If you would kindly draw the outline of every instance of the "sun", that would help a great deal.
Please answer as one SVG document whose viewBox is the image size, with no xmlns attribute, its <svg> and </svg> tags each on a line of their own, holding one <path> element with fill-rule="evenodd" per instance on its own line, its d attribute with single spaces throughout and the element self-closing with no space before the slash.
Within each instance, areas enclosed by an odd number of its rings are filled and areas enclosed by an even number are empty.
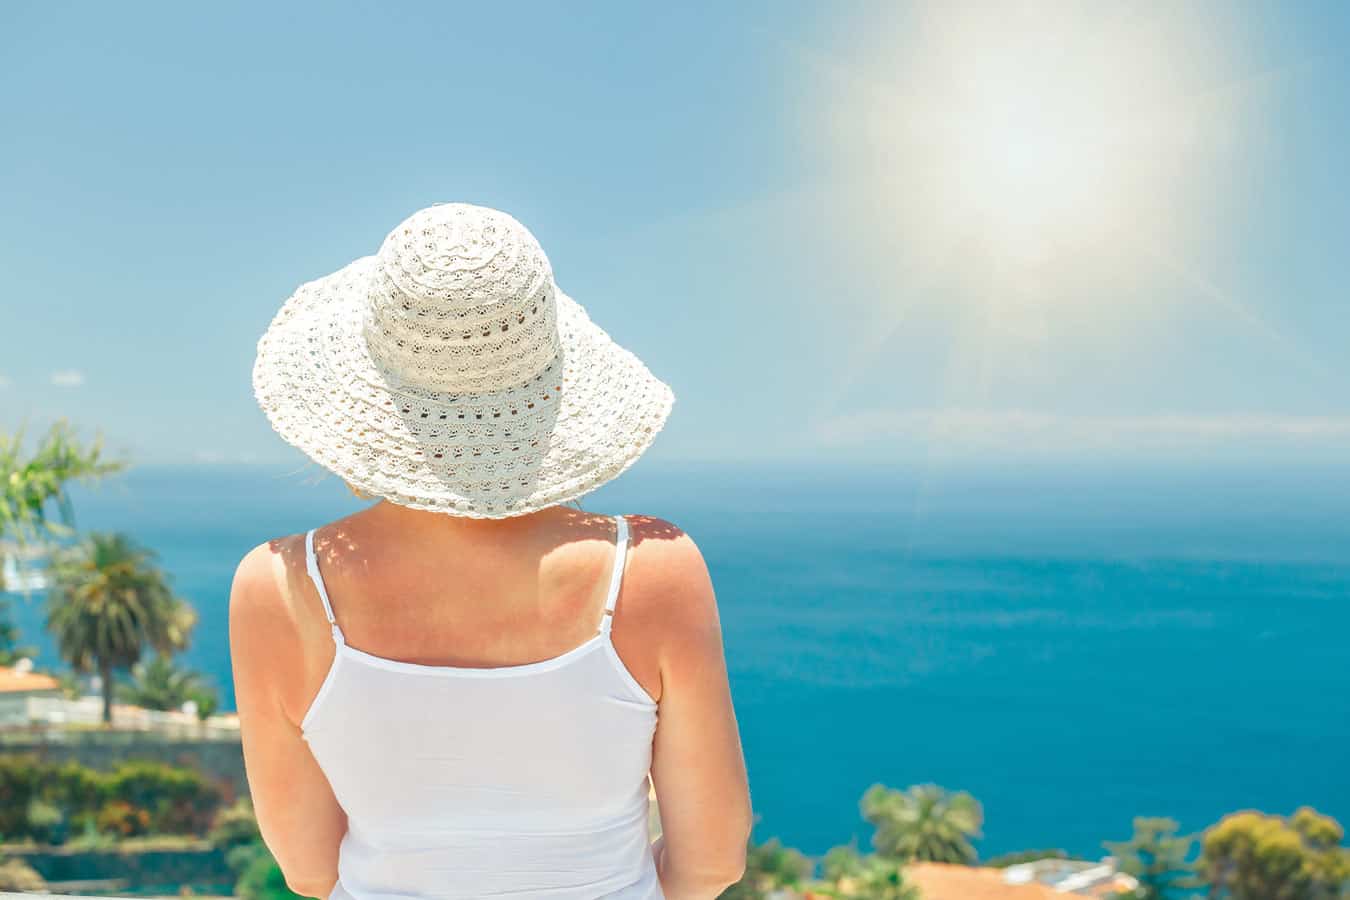
<svg viewBox="0 0 1350 900">
<path fill-rule="evenodd" d="M 1188 85 L 1196 82 L 1197 54 L 1177 24 L 1161 17 L 1130 19 L 1112 8 L 1062 3 L 994 5 L 931 5 L 898 37 L 884 64 L 869 63 L 851 87 L 836 135 L 848 160 L 885 161 L 891 170 L 875 180 L 895 187 L 891 208 L 925 239 L 973 240 L 999 263 L 1039 263 L 1086 249 L 1121 256 L 1168 218 L 1168 206 L 1182 202 L 1177 163 L 1205 137 L 1206 120 L 1196 116 Z"/>
<path fill-rule="evenodd" d="M 1090 103 L 1069 91 L 1029 85 L 1024 77 L 993 82 L 986 94 L 966 98 L 947 112 L 952 119 L 950 189 L 954 201 L 972 225 L 994 238 L 994 246 L 1010 245 L 1020 233 L 1033 232 L 1044 238 L 1059 238 L 1090 222 L 1114 215 L 1113 205 L 1122 200 L 1116 188 L 1123 181 L 1125 160 L 1119 157 L 1108 131 L 1091 115 Z"/>
</svg>

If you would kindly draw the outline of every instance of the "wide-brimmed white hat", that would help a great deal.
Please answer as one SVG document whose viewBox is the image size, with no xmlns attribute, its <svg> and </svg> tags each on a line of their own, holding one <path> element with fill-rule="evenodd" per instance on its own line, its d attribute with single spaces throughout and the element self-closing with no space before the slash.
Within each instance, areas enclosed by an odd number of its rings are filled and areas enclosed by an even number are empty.
<svg viewBox="0 0 1350 900">
<path fill-rule="evenodd" d="M 444 202 L 416 212 L 388 234 L 378 252 L 298 288 L 283 305 L 258 343 L 253 375 L 254 394 L 276 431 L 287 441 L 355 487 L 403 506 L 477 518 L 501 518 L 525 514 L 583 495 L 627 470 L 650 445 L 670 414 L 674 392 L 588 318 L 584 308 L 557 288 L 549 261 L 531 232 L 505 212 L 468 204 Z"/>
</svg>

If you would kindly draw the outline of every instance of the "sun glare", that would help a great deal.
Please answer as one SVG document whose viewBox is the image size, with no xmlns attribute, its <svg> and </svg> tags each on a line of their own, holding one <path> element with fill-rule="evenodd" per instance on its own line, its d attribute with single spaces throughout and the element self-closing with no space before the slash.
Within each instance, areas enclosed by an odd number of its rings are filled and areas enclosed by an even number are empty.
<svg viewBox="0 0 1350 900">
<path fill-rule="evenodd" d="M 1075 96 L 1055 96 L 1008 78 L 986 96 L 967 98 L 964 106 L 951 109 L 952 124 L 951 189 L 958 206 L 975 225 L 981 226 L 1001 244 L 1027 230 L 1057 235 L 1090 218 L 1110 214 L 1112 177 L 1119 177 L 1121 161 L 1113 158 L 1113 150 L 1100 126 L 1087 120 Z"/>
<path fill-rule="evenodd" d="M 1220 289 L 1197 291 L 1211 281 L 1190 260 L 1211 250 L 1240 204 L 1245 179 L 1234 178 L 1234 165 L 1247 166 L 1243 139 L 1260 134 L 1263 72 L 1239 71 L 1249 37 L 1242 20 L 1220 6 L 1085 4 L 1063 0 L 1014 0 L 997 4 L 921 1 L 877 9 L 855 43 L 831 56 L 802 54 L 821 96 L 806 124 L 812 139 L 825 143 L 832 173 L 825 200 L 839 210 L 841 250 L 865 261 L 867 290 L 858 293 L 857 312 L 866 319 L 866 336 L 840 375 L 832 399 L 885 364 L 895 334 L 908 325 L 952 335 L 939 390 L 952 402 L 980 405 L 1017 383 L 1051 387 L 1061 367 L 1082 364 L 1084 347 L 1124 348 L 1137 329 L 1160 320 L 1149 312 L 1178 303 L 1209 302 L 1228 316 L 1260 321 Z"/>
<path fill-rule="evenodd" d="M 1188 92 L 1197 58 L 1191 43 L 1180 40 L 1174 23 L 1153 19 L 1130 20 L 1107 8 L 1061 4 L 1039 3 L 1019 6 L 934 5 L 897 39 L 885 72 L 868 71 L 861 79 L 870 89 L 859 92 L 843 119 L 842 139 L 870 160 L 887 159 L 900 186 L 894 210 L 930 239 L 976 240 L 1001 263 L 1036 263 L 1089 246 L 1117 254 L 1128 250 L 1138 234 L 1167 219 L 1167 205 L 1183 201 L 1177 192 L 1178 163 L 1208 123 L 1195 114 Z"/>
</svg>

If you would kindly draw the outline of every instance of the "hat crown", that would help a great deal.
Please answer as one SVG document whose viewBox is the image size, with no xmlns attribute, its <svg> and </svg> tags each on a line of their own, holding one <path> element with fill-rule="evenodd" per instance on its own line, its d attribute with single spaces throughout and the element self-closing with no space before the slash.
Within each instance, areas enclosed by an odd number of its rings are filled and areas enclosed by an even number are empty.
<svg viewBox="0 0 1350 900">
<path fill-rule="evenodd" d="M 560 352 L 554 284 L 550 263 L 534 236 L 512 216 L 497 210 L 465 203 L 443 203 L 415 212 L 389 233 L 377 254 L 364 331 L 372 359 L 386 375 L 409 386 L 450 393 L 482 394 L 516 387 L 542 373 Z"/>
</svg>

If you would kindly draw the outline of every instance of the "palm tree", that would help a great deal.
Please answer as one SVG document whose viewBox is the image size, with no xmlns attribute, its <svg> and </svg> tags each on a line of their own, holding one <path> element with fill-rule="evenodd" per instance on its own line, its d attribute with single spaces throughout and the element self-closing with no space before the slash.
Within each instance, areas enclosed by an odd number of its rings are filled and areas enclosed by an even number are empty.
<svg viewBox="0 0 1350 900">
<path fill-rule="evenodd" d="M 131 669 L 131 683 L 120 686 L 116 693 L 119 699 L 147 709 L 164 710 L 177 710 L 187 701 L 197 699 L 208 692 L 203 682 L 201 673 L 177 666 L 171 657 L 157 653 L 151 660 L 137 662 Z"/>
<path fill-rule="evenodd" d="M 877 828 L 872 840 L 878 854 L 907 860 L 971 864 L 978 858 L 972 840 L 982 836 L 983 813 L 980 804 L 967 792 L 949 792 L 936 785 L 918 785 L 903 791 L 893 790 L 876 783 L 866 791 L 860 804 L 863 817 Z"/>
<path fill-rule="evenodd" d="M 110 725 L 113 694 L 112 670 L 135 665 L 149 647 L 166 656 L 187 647 L 189 634 L 198 617 L 192 607 L 171 592 L 165 575 L 157 567 L 155 554 L 121 533 L 92 533 L 82 542 L 58 553 L 53 565 L 53 585 L 47 600 L 47 627 L 55 635 L 61 656 L 78 672 L 98 671 L 102 683 L 104 724 Z"/>
<path fill-rule="evenodd" d="M 56 535 L 69 534 L 74 514 L 64 486 L 70 481 L 101 477 L 122 470 L 124 462 L 103 460 L 101 441 L 98 437 L 86 448 L 79 445 L 69 424 L 63 419 L 52 424 L 31 455 L 25 457 L 23 449 L 23 428 L 13 435 L 0 432 L 0 540 L 10 536 L 20 548 L 38 537 L 40 530 Z M 37 655 L 36 647 L 18 645 L 19 630 L 8 620 L 7 602 L 0 598 L 0 664 L 11 665 L 20 657 Z M 48 517 L 48 506 L 55 502 L 59 522 Z M 3 568 L 0 566 L 0 591 L 5 590 Z"/>
<path fill-rule="evenodd" d="M 1179 834 L 1180 824 L 1172 819 L 1139 817 L 1134 820 L 1134 836 L 1127 842 L 1105 842 L 1105 848 L 1120 860 L 1120 870 L 1138 879 L 1139 887 L 1132 896 L 1137 900 L 1168 900 L 1192 895 L 1192 890 L 1202 888 L 1205 884 L 1195 876 L 1193 863 L 1189 859 L 1196 837 Z"/>
<path fill-rule="evenodd" d="M 777 894 L 785 889 L 794 891 L 801 886 L 803 881 L 811 877 L 815 867 L 814 862 L 796 849 L 783 846 L 779 839 L 773 838 L 758 846 L 751 840 L 747 843 L 746 866 L 744 874 L 738 882 L 730 886 L 720 895 L 719 900 L 756 900 Z"/>
</svg>

